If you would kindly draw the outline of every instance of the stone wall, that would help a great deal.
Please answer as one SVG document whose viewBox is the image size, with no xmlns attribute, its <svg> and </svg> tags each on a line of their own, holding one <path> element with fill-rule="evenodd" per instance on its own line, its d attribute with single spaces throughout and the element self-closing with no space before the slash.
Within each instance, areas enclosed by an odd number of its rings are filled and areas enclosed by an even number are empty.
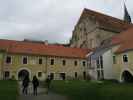
<svg viewBox="0 0 133 100">
<path fill-rule="evenodd" d="M 75 29 L 74 29 L 71 41 L 71 47 L 89 48 L 94 48 L 99 46 L 103 40 L 105 40 L 111 37 L 117 33 L 117 32 L 112 31 L 114 30 L 109 30 L 102 28 L 101 29 L 99 23 L 94 19 L 96 18 L 87 17 L 85 18 L 81 18 L 80 20 L 75 27 Z"/>
<path fill-rule="evenodd" d="M 15 77 L 13 78 L 18 79 L 18 73 L 22 70 L 26 70 L 28 71 L 30 75 L 29 76 L 31 80 L 34 75 L 35 75 L 39 78 L 42 79 L 42 78 L 38 76 L 38 72 L 41 72 L 43 74 L 42 77 L 46 77 L 46 76 L 51 74 L 49 73 L 53 73 L 59 77 L 55 77 L 55 79 L 61 79 L 60 74 L 60 73 L 64 73 L 66 74 L 66 78 L 71 78 L 75 79 L 75 72 L 77 72 L 77 77 L 82 77 L 83 79 L 83 72 L 86 72 L 86 76 L 88 72 L 87 61 L 84 59 L 71 58 L 59 57 L 42 56 L 27 55 L 11 54 L 6 54 L 5 57 L 8 55 L 10 55 L 12 59 L 12 60 L 11 64 L 6 64 L 5 59 L 3 63 L 5 65 L 1 66 L 3 67 L 3 72 L 8 71 L 10 72 L 10 76 L 9 76 L 10 78 Z M 23 64 L 22 62 L 22 58 L 25 56 L 29 57 L 28 58 L 28 62 L 27 64 Z M 39 58 L 42 58 L 42 64 L 39 64 Z M 54 59 L 54 65 L 51 65 L 51 59 Z M 64 65 L 62 64 L 63 62 L 64 59 L 66 62 L 66 64 Z M 74 62 L 77 61 L 77 66 L 74 65 Z M 84 67 L 83 65 L 83 60 L 86 63 Z"/>
</svg>

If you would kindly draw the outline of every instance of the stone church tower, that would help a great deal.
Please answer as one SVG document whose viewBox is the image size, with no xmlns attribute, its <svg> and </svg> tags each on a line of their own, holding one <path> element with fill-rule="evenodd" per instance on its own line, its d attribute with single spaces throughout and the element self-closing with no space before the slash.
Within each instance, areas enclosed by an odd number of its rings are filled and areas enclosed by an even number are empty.
<svg viewBox="0 0 133 100">
<path fill-rule="evenodd" d="M 126 21 L 121 20 L 104 14 L 102 14 L 98 12 L 93 11 L 85 8 L 82 13 L 80 17 L 78 22 L 73 31 L 72 37 L 70 42 L 70 46 L 72 47 L 85 48 L 95 48 L 101 45 L 104 40 L 106 40 L 114 35 L 115 35 L 121 32 L 122 31 L 127 29 L 133 26 L 130 22 L 129 24 L 129 15 L 127 11 L 127 9 L 125 9 L 125 17 L 124 17 Z"/>
<path fill-rule="evenodd" d="M 129 23 L 133 22 L 131 20 L 131 18 L 126 7 L 125 2 L 124 4 L 124 21 L 128 22 Z"/>
</svg>

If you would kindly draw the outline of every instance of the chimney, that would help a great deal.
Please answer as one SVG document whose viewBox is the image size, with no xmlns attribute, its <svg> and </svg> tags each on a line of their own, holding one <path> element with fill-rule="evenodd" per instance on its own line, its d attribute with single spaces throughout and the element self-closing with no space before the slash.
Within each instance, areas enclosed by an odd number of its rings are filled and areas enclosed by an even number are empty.
<svg viewBox="0 0 133 100">
<path fill-rule="evenodd" d="M 46 45 L 48 45 L 48 40 L 45 40 L 44 43 Z"/>
</svg>

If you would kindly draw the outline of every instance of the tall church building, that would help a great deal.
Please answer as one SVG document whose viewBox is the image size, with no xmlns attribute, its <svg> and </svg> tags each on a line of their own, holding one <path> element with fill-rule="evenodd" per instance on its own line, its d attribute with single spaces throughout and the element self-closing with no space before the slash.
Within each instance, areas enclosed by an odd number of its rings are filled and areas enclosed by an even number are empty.
<svg viewBox="0 0 133 100">
<path fill-rule="evenodd" d="M 123 31 L 124 30 L 126 30 L 132 26 L 133 26 L 131 23 L 131 19 L 127 10 L 126 6 L 124 7 L 125 11 L 124 20 L 121 20 L 104 14 L 94 11 L 90 10 L 85 8 L 82 13 L 77 24 L 76 25 L 73 31 L 72 38 L 70 42 L 71 46 L 70 44 L 71 47 L 84 48 L 95 48 L 101 45 L 104 41 L 108 39 L 114 35 L 115 35 Z"/>
</svg>

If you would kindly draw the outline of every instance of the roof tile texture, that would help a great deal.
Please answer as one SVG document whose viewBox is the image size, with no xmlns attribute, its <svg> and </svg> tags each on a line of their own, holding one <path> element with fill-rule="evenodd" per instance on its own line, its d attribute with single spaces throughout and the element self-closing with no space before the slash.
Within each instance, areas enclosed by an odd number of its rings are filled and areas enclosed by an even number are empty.
<svg viewBox="0 0 133 100">
<path fill-rule="evenodd" d="M 24 54 L 40 55 L 51 56 L 65 57 L 80 58 L 86 58 L 86 55 L 92 50 L 88 49 L 72 48 L 68 47 L 53 45 L 47 45 L 40 43 L 33 43 L 20 41 L 8 40 L 2 40 L 1 38 L 0 43 L 0 49 L 4 49 L 9 53 Z"/>
<path fill-rule="evenodd" d="M 86 17 L 91 17 L 95 19 L 98 23 L 100 28 L 102 28 L 112 30 L 118 32 L 124 31 L 125 30 L 133 26 L 133 24 L 131 24 L 117 18 L 115 18 L 111 16 L 107 15 L 94 11 L 90 10 L 85 8 L 80 18 L 81 19 L 84 19 Z M 81 21 L 80 19 L 79 22 L 78 23 Z"/>
</svg>

